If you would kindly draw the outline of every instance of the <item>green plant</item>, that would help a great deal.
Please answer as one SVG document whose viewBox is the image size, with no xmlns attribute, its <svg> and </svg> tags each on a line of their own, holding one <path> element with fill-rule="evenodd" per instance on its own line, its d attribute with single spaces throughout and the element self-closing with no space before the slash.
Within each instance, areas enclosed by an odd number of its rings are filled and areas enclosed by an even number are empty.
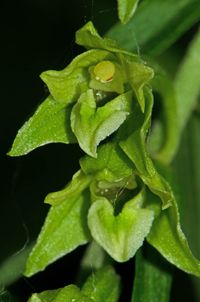
<svg viewBox="0 0 200 302">
<path fill-rule="evenodd" d="M 42 73 L 41 77 L 48 87 L 50 94 L 19 132 L 8 155 L 15 156 L 26 154 L 36 148 L 50 142 L 77 143 L 86 154 L 80 160 L 80 169 L 73 177 L 71 182 L 61 191 L 49 194 L 45 200 L 51 207 L 37 242 L 29 256 L 26 267 L 25 275 L 30 276 L 42 270 L 49 264 L 83 244 L 91 242 L 90 250 L 85 259 L 99 269 L 95 274 L 95 289 L 93 285 L 93 276 L 89 278 L 80 290 L 72 284 L 59 290 L 53 290 L 33 295 L 29 301 L 55 300 L 64 301 L 117 301 L 119 297 L 119 279 L 112 268 L 106 266 L 105 262 L 112 263 L 111 258 L 119 262 L 125 262 L 136 254 L 136 275 L 132 301 L 167 301 L 169 294 L 171 275 L 168 270 L 159 270 L 159 265 L 151 265 L 144 256 L 153 253 L 150 247 L 142 248 L 144 239 L 162 254 L 168 261 L 184 271 L 200 277 L 200 262 L 192 255 L 180 225 L 178 207 L 169 170 L 169 166 L 174 158 L 186 122 L 199 93 L 199 63 L 196 55 L 200 47 L 198 32 L 176 78 L 174 85 L 165 71 L 151 57 L 146 59 L 148 64 L 140 56 L 119 48 L 115 41 L 107 38 L 101 38 L 90 21 L 76 33 L 76 43 L 89 49 L 75 58 L 67 67 L 60 71 L 47 71 Z M 159 32 L 157 27 L 148 31 L 145 38 L 145 53 L 150 54 L 159 52 L 197 19 L 197 14 L 191 4 L 187 1 L 181 5 L 183 11 L 191 7 L 191 18 L 173 36 L 162 40 L 153 48 L 147 37 Z M 153 99 L 152 90 L 161 96 L 163 110 L 158 119 L 152 119 Z M 123 22 L 127 22 L 137 4 L 135 0 L 125 13 L 123 4 L 129 1 L 119 1 L 119 13 Z M 158 1 L 144 1 L 139 8 L 141 15 L 153 10 Z M 152 284 L 159 278 L 161 294 L 142 283 L 142 280 L 151 280 Z M 122 37 L 127 27 L 120 25 L 112 30 L 108 35 Z M 99 264 L 104 250 L 111 256 Z M 191 66 L 195 75 L 194 80 L 190 81 Z M 180 12 L 180 7 L 174 5 L 172 10 Z M 135 23 L 140 18 L 135 15 Z M 181 87 L 187 87 L 186 91 Z"/>
</svg>

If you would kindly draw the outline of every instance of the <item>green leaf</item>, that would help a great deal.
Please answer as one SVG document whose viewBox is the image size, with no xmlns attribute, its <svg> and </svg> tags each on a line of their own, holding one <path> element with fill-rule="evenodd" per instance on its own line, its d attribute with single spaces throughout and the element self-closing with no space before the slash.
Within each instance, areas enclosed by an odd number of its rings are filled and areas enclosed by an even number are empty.
<svg viewBox="0 0 200 302">
<path fill-rule="evenodd" d="M 29 300 L 27 301 L 30 302 L 76 302 L 92 302 L 93 300 L 81 293 L 80 289 L 74 285 L 69 285 L 65 287 L 60 289 L 54 290 L 45 291 L 41 293 L 37 294 L 33 294 Z"/>
<path fill-rule="evenodd" d="M 2 288 L 7 287 L 13 283 L 21 277 L 22 277 L 25 268 L 25 264 L 29 254 L 33 246 L 33 243 L 30 243 L 22 249 L 11 256 L 2 263 L 1 262 L 0 269 L 0 291 L 1 289 Z"/>
<path fill-rule="evenodd" d="M 198 230 L 200 229 L 200 185 L 199 187 L 200 179 L 200 169 L 197 167 L 200 167 L 200 142 L 199 138 L 200 120 L 198 111 L 195 111 L 191 117 L 187 126 L 183 132 L 183 135 L 180 146 L 179 151 L 173 163 L 173 167 L 175 168 L 175 173 L 179 187 L 179 195 L 181 192 L 181 198 L 178 198 L 178 203 L 182 225 L 184 231 L 187 236 L 190 246 L 195 255 L 200 259 L 200 239 Z M 195 292 L 195 301 L 200 301 L 200 279 L 195 277 L 190 276 L 190 283 L 191 281 Z"/>
<path fill-rule="evenodd" d="M 179 135 L 178 139 L 180 140 L 182 132 L 187 123 L 191 113 L 197 104 L 198 98 L 200 91 L 200 59 L 199 55 L 200 51 L 200 31 L 198 31 L 187 52 L 184 58 L 176 75 L 175 82 L 175 86 L 177 98 L 177 107 L 178 121 Z"/>
<path fill-rule="evenodd" d="M 96 151 L 98 144 L 108 136 L 118 129 L 120 125 L 124 122 L 130 110 L 130 93 L 120 95 L 111 101 L 107 103 L 102 107 L 96 108 L 96 102 L 93 91 L 91 89 L 86 92 L 82 94 L 78 101 L 74 106 L 72 110 L 71 117 L 71 126 L 74 133 L 75 134 L 81 148 L 90 156 L 97 157 Z"/>
<path fill-rule="evenodd" d="M 159 216 L 155 219 L 150 232 L 147 238 L 148 242 L 153 246 L 171 263 L 175 265 L 182 270 L 186 272 L 194 275 L 200 277 L 200 262 L 193 255 L 189 247 L 186 239 L 184 234 L 181 229 L 180 222 L 179 214 L 175 198 L 173 201 L 173 205 L 167 209 L 161 212 Z"/>
<path fill-rule="evenodd" d="M 106 35 L 107 36 L 114 39 L 125 49 L 129 51 L 135 51 L 139 49 L 142 53 L 154 55 L 160 54 L 176 41 L 177 39 L 191 27 L 200 20 L 200 2 L 197 0 L 176 0 L 178 1 L 170 0 L 165 1 L 155 0 L 144 0 L 138 8 L 134 16 L 127 25 L 123 25 L 119 23 L 110 29 Z"/>
<path fill-rule="evenodd" d="M 0 289 L 0 298 L 1 302 L 17 302 L 19 301 L 18 298 L 14 297 L 9 291 L 2 289 Z"/>
<path fill-rule="evenodd" d="M 48 200 L 55 200 L 55 196 L 59 199 L 55 202 L 57 205 L 51 207 L 43 227 L 36 243 L 28 259 L 26 267 L 25 275 L 30 276 L 39 271 L 44 270 L 45 267 L 59 258 L 72 251 L 78 246 L 86 243 L 90 238 L 87 225 L 87 213 L 89 206 L 89 201 L 90 199 L 88 190 L 81 191 L 76 189 L 77 185 L 76 183 L 73 191 L 71 188 L 71 184 L 69 184 L 70 190 L 65 189 L 60 192 L 52 193 L 52 196 L 48 195 Z"/>
<path fill-rule="evenodd" d="M 91 233 L 93 237 L 107 252 L 112 258 L 119 262 L 124 262 L 133 257 L 139 247 L 142 245 L 145 238 L 149 232 L 151 227 L 154 216 L 153 211 L 146 209 L 139 208 L 144 198 L 142 193 L 139 193 L 137 196 L 125 204 L 121 212 L 116 217 L 114 214 L 114 209 L 110 202 L 105 198 L 101 197 L 100 199 L 95 201 L 90 208 L 88 216 L 88 223 Z"/>
<path fill-rule="evenodd" d="M 118 13 L 120 21 L 124 24 L 126 24 L 131 18 L 136 10 L 139 0 L 118 0 Z"/>
<path fill-rule="evenodd" d="M 64 107 L 63 104 L 56 102 L 50 95 L 38 108 L 34 115 L 27 121 L 19 131 L 15 139 L 12 147 L 8 154 L 11 156 L 18 156 L 26 154 L 38 147 L 42 146 L 49 143 L 55 143 L 59 142 L 66 143 L 73 143 L 77 141 L 70 127 L 70 117 L 71 107 Z"/>
<path fill-rule="evenodd" d="M 169 302 L 170 296 L 170 290 L 172 278 L 172 272 L 171 267 L 168 262 L 163 259 L 157 252 L 148 246 L 144 246 L 136 253 L 136 269 L 134 283 L 133 293 L 131 302 L 142 302 L 146 301 L 151 302 Z"/>
<path fill-rule="evenodd" d="M 136 173 L 140 176 L 144 183 L 148 186 L 150 190 L 161 198 L 163 205 L 163 209 L 169 207 L 173 198 L 173 194 L 170 187 L 166 181 L 157 171 L 154 164 L 148 154 L 146 150 L 146 139 L 150 124 L 153 102 L 153 98 L 151 93 L 149 89 L 145 89 L 146 105 L 145 111 L 144 115 L 135 105 L 135 110 L 133 113 L 137 118 L 137 123 L 132 123 L 131 117 L 127 124 L 128 125 L 124 124 L 120 134 L 122 141 L 120 142 L 120 146 L 127 156 L 131 159 L 134 164 L 136 169 Z M 123 140 L 123 136 L 129 136 Z M 130 131 L 132 133 L 129 135 Z"/>
<path fill-rule="evenodd" d="M 182 140 L 179 151 L 173 163 L 175 170 L 175 174 L 177 177 L 178 183 L 180 187 L 181 198 L 178 199 L 178 205 L 180 209 L 180 214 L 184 229 L 190 240 L 193 249 L 196 255 L 200 258 L 200 240 L 198 232 L 196 231 L 200 229 L 200 222 L 199 218 L 200 214 L 200 185 L 199 187 L 200 179 L 200 156 L 199 158 L 200 150 L 200 140 L 199 138 L 200 120 L 198 112 L 194 112 L 183 134 Z"/>
<path fill-rule="evenodd" d="M 83 91 L 87 90 L 88 88 L 90 76 L 89 75 L 89 67 L 96 64 L 100 61 L 108 59 L 114 59 L 113 55 L 107 51 L 103 50 L 95 50 L 93 49 L 83 53 L 78 56 L 66 67 L 62 71 L 49 70 L 42 73 L 41 77 L 48 87 L 51 94 L 56 101 L 63 103 L 66 105 L 75 102 Z"/>
<path fill-rule="evenodd" d="M 155 76 L 151 82 L 152 87 L 154 91 L 158 92 L 161 97 L 162 106 L 161 119 L 162 120 L 156 121 L 156 128 L 160 121 L 160 127 L 162 127 L 161 134 L 162 138 L 158 140 L 161 141 L 161 144 L 153 155 L 155 159 L 160 161 L 165 164 L 169 164 L 173 159 L 177 151 L 178 144 L 178 140 L 177 138 L 179 134 L 178 124 L 177 107 L 177 102 L 175 90 L 172 81 L 162 68 L 160 66 L 153 64 L 155 73 Z M 151 138 L 149 141 L 151 150 L 152 148 L 156 149 L 155 146 L 151 146 L 156 142 L 154 138 L 155 132 L 153 128 L 152 133 L 153 142 L 151 144 Z"/>
<path fill-rule="evenodd" d="M 96 272 L 90 275 L 89 277 L 83 286 L 81 292 L 85 295 L 89 297 L 95 302 L 117 302 L 119 298 L 120 290 L 120 279 L 111 266 L 107 266 Z"/>
<path fill-rule="evenodd" d="M 96 180 L 102 180 L 110 182 L 116 182 L 128 177 L 133 175 L 132 164 L 128 157 L 124 153 L 119 146 L 115 143 L 109 143 L 106 144 L 99 147 L 98 150 L 98 158 L 92 158 L 88 156 L 84 156 L 84 157 L 80 159 L 80 164 L 83 171 L 88 175 L 95 177 Z"/>
</svg>

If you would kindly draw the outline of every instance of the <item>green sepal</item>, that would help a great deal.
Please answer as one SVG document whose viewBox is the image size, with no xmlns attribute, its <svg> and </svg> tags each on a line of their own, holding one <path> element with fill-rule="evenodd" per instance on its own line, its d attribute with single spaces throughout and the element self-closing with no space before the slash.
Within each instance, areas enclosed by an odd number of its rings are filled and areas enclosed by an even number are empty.
<svg viewBox="0 0 200 302">
<path fill-rule="evenodd" d="M 153 162 L 147 152 L 146 147 L 146 141 L 147 135 L 150 125 L 151 117 L 152 113 L 153 99 L 151 91 L 149 89 L 145 89 L 146 105 L 144 115 L 136 105 L 135 107 L 135 112 L 133 109 L 133 113 L 137 118 L 137 123 L 133 124 L 130 116 L 130 118 L 127 124 L 128 125 L 124 124 L 119 135 L 119 140 L 121 138 L 120 146 L 127 156 L 131 159 L 135 166 L 136 172 L 141 178 L 151 191 L 160 197 L 162 201 L 162 205 L 163 209 L 169 207 L 174 197 L 170 187 L 166 180 L 158 173 Z M 128 137 L 124 139 L 122 138 L 127 136 L 128 132 Z"/>
<path fill-rule="evenodd" d="M 53 143 L 58 143 L 58 142 L 67 144 L 76 142 L 76 139 L 70 127 L 70 120 L 71 106 L 66 108 L 63 104 L 56 102 L 50 95 L 38 108 L 34 114 L 22 127 L 19 131 L 15 139 L 12 147 L 8 154 L 8 155 L 13 156 L 18 156 L 26 154 L 35 149 L 46 144 Z"/>
<path fill-rule="evenodd" d="M 74 103 L 78 98 L 82 92 L 87 90 L 88 88 L 90 76 L 89 73 L 89 67 L 94 65 L 103 60 L 111 60 L 116 58 L 112 54 L 105 50 L 97 50 L 92 49 L 79 55 L 66 67 L 62 71 L 50 70 L 46 71 L 42 73 L 40 77 L 46 84 L 51 94 L 54 98 L 57 101 L 65 104 Z"/>
<path fill-rule="evenodd" d="M 103 38 L 99 35 L 92 22 L 90 21 L 87 23 L 80 29 L 76 32 L 76 43 L 80 45 L 85 47 L 87 49 L 92 49 L 90 48 L 99 49 L 104 49 L 117 54 L 123 54 L 127 55 L 131 57 L 134 57 L 138 59 L 138 56 L 130 52 L 128 52 L 122 49 L 117 45 L 116 41 L 108 38 Z"/>
<path fill-rule="evenodd" d="M 120 213 L 116 216 L 114 214 L 114 209 L 110 202 L 104 197 L 100 198 L 93 203 L 88 213 L 88 224 L 92 235 L 99 245 L 101 245 L 113 259 L 119 262 L 124 262 L 128 260 L 133 257 L 138 249 L 142 245 L 145 238 L 149 232 L 153 221 L 154 215 L 153 211 L 146 209 L 141 208 L 143 202 L 144 196 L 143 190 L 131 200 L 126 202 Z"/>
<path fill-rule="evenodd" d="M 76 30 L 75 40 L 77 44 L 89 49 L 91 48 L 100 49 L 105 49 L 110 50 L 113 48 L 117 47 L 117 44 L 115 40 L 109 39 L 103 39 L 98 33 L 96 29 L 91 21 L 89 21 L 82 27 L 77 31 Z"/>
<path fill-rule="evenodd" d="M 108 136 L 117 130 L 124 121 L 129 113 L 130 109 L 131 93 L 127 93 L 120 95 L 107 103 L 102 107 L 97 108 L 93 90 L 90 89 L 81 95 L 78 101 L 74 106 L 71 113 L 71 126 L 74 133 L 78 141 L 81 148 L 89 155 L 93 157 L 97 157 L 97 153 L 96 151 L 98 144 Z"/>
<path fill-rule="evenodd" d="M 59 258 L 67 254 L 79 246 L 89 242 L 90 236 L 87 224 L 87 214 L 90 203 L 90 198 L 88 189 L 84 190 L 84 186 L 79 190 L 75 190 L 77 187 L 77 182 L 73 191 L 69 184 L 70 189 L 66 191 L 66 188 L 62 191 L 54 193 L 48 196 L 47 200 L 57 204 L 57 205 L 51 207 L 36 243 L 27 261 L 25 275 L 30 276 L 45 269 L 45 267 Z M 55 195 L 57 199 L 55 202 Z"/>
<path fill-rule="evenodd" d="M 139 0 L 118 0 L 118 13 L 120 21 L 124 24 L 126 24 L 131 18 L 136 10 Z"/>
<path fill-rule="evenodd" d="M 145 108 L 145 102 L 144 91 L 144 86 L 153 78 L 154 74 L 154 73 L 153 69 L 147 66 L 142 62 L 134 62 L 134 60 L 128 60 L 125 58 L 124 66 L 129 85 L 130 85 L 134 92 L 141 108 L 142 112 L 144 112 Z"/>
</svg>

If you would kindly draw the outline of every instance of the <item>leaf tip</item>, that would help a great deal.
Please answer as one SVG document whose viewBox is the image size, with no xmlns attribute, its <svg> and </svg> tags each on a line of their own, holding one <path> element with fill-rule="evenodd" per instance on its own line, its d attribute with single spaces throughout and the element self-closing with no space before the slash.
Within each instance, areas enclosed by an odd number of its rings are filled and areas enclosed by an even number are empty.
<svg viewBox="0 0 200 302">
<path fill-rule="evenodd" d="M 25 153 L 20 153 L 14 145 L 13 145 L 10 150 L 5 154 L 8 156 L 12 157 L 16 157 L 27 154 Z"/>
</svg>

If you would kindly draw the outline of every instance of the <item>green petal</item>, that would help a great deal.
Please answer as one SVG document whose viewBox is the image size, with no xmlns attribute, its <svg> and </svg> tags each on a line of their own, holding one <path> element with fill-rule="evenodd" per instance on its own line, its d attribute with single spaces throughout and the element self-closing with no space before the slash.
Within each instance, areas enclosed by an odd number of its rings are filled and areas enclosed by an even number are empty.
<svg viewBox="0 0 200 302">
<path fill-rule="evenodd" d="M 88 90 L 88 91 L 82 94 L 78 101 L 74 106 L 72 110 L 71 117 L 71 126 L 74 133 L 75 134 L 81 148 L 89 155 L 93 157 L 97 157 L 96 151 L 98 144 L 108 136 L 117 130 L 124 121 L 129 113 L 130 103 L 130 93 L 120 95 L 111 101 L 107 103 L 102 107 L 96 108 L 96 101 L 92 90 Z"/>
</svg>

